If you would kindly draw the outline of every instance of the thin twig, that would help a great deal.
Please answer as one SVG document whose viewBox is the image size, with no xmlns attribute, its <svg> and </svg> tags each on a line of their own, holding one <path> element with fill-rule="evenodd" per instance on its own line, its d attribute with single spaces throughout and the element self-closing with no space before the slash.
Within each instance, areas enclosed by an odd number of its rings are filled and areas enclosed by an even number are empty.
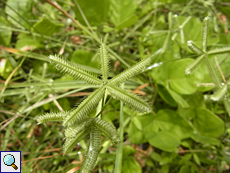
<svg viewBox="0 0 230 173">
<path fill-rule="evenodd" d="M 41 157 L 28 160 L 22 161 L 20 162 L 23 163 L 30 162 L 31 161 L 45 159 L 55 157 L 61 155 L 63 155 L 63 153 L 60 153 L 55 155 L 49 156 Z"/>
<path fill-rule="evenodd" d="M 60 111 L 63 111 L 63 109 L 60 105 L 56 99 L 54 100 L 53 101 L 57 107 Z M 53 94 L 49 94 L 49 98 L 53 98 L 54 97 Z"/>
<path fill-rule="evenodd" d="M 216 65 L 221 75 L 224 82 L 225 84 L 226 82 L 226 81 L 222 71 L 220 67 L 216 56 L 215 59 Z"/>
<path fill-rule="evenodd" d="M 6 121 L 9 121 L 7 122 L 2 126 L 1 125 L 0 131 L 3 129 L 14 120 L 19 117 L 25 117 L 25 116 L 20 114 L 16 114 L 11 112 L 0 110 L 0 112 L 8 114 L 14 115 L 14 117 L 10 118 Z"/>
</svg>

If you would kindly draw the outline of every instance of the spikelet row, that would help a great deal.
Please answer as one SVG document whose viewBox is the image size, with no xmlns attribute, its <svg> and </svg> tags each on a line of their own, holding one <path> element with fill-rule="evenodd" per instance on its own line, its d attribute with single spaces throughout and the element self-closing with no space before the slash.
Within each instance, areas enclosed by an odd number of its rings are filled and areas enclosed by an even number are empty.
<svg viewBox="0 0 230 173">
<path fill-rule="evenodd" d="M 193 43 L 193 41 L 189 40 L 187 43 L 188 47 L 195 53 L 198 55 L 200 55 L 204 53 L 204 52 Z"/>
<path fill-rule="evenodd" d="M 193 62 L 188 66 L 187 66 L 185 70 L 185 74 L 189 74 L 196 70 L 203 60 L 205 56 L 204 55 L 204 54 L 200 56 Z"/>
<path fill-rule="evenodd" d="M 78 125 L 73 127 L 70 127 L 65 130 L 65 137 L 74 137 L 81 131 L 86 128 L 90 128 L 88 127 L 91 126 L 93 122 L 93 119 L 91 118 L 87 118 L 87 119 Z"/>
<path fill-rule="evenodd" d="M 105 81 L 106 82 L 108 77 L 109 69 L 109 61 L 108 52 L 105 44 L 103 43 L 102 42 L 99 50 L 99 59 L 101 60 L 99 60 L 101 72 L 102 72 L 102 77 L 103 81 Z"/>
<path fill-rule="evenodd" d="M 109 81 L 108 83 L 112 85 L 117 85 L 122 83 L 136 75 L 140 73 L 144 70 L 145 70 L 146 67 L 152 62 L 154 57 L 163 51 L 161 50 L 163 49 L 160 49 L 157 51 L 152 55 L 147 58 L 146 58 L 143 60 L 142 60 L 133 66 L 128 69 L 124 71 L 118 75 L 114 77 L 110 80 Z"/>
<path fill-rule="evenodd" d="M 150 64 L 151 60 L 150 58 L 147 58 L 143 60 L 138 63 L 132 67 L 124 71 L 118 75 L 114 77 L 108 82 L 112 85 L 117 85 L 124 82 L 129 79 L 143 71 L 146 67 Z"/>
<path fill-rule="evenodd" d="M 67 116 L 68 112 L 62 111 L 64 112 L 52 113 L 47 113 L 38 117 L 37 116 L 37 120 L 38 124 L 45 123 L 45 122 L 58 121 L 63 121 L 66 116 Z"/>
<path fill-rule="evenodd" d="M 110 85 L 107 85 L 106 87 L 111 95 L 117 99 L 123 101 L 126 105 L 135 110 L 139 112 L 149 112 L 150 110 L 150 106 L 145 101 L 141 99 L 137 96 L 130 93 L 121 89 L 118 87 Z"/>
<path fill-rule="evenodd" d="M 74 124 L 82 122 L 82 120 L 86 119 L 88 114 L 99 102 L 102 98 L 104 94 L 105 90 L 105 87 L 100 87 L 92 93 L 74 110 L 72 112 L 64 121 L 63 125 L 66 126 L 70 126 Z"/>
<path fill-rule="evenodd" d="M 92 126 L 91 128 L 90 137 L 90 143 L 88 149 L 87 154 L 84 159 L 83 163 L 81 167 L 81 172 L 84 173 L 88 173 L 92 172 L 93 169 L 96 163 L 101 146 L 100 137 L 100 132 L 96 127 Z"/>
<path fill-rule="evenodd" d="M 64 154 L 68 152 L 73 150 L 73 149 L 76 145 L 78 143 L 87 136 L 90 132 L 90 128 L 85 128 L 83 129 L 77 134 L 76 135 L 74 138 L 66 138 L 66 140 L 63 146 L 63 150 Z"/>
<path fill-rule="evenodd" d="M 75 63 L 68 61 L 64 59 L 60 58 L 57 56 L 50 55 L 49 58 L 49 60 L 55 64 L 55 66 L 57 69 L 58 70 L 64 74 L 67 74 L 77 79 L 82 80 L 90 84 L 99 85 L 101 84 L 101 81 L 97 78 L 91 74 L 91 73 L 84 69 L 79 65 Z"/>
<path fill-rule="evenodd" d="M 120 140 L 115 127 L 113 125 L 106 121 L 102 120 L 98 118 L 95 118 L 94 122 L 94 126 L 96 127 L 102 132 L 114 143 L 115 143 L 115 144 L 120 142 Z"/>
<path fill-rule="evenodd" d="M 215 92 L 215 93 L 211 95 L 207 95 L 203 96 L 205 97 L 205 100 L 219 101 L 220 99 L 224 98 L 225 94 L 226 96 L 227 90 L 227 85 L 224 85 L 224 86 Z"/>
</svg>

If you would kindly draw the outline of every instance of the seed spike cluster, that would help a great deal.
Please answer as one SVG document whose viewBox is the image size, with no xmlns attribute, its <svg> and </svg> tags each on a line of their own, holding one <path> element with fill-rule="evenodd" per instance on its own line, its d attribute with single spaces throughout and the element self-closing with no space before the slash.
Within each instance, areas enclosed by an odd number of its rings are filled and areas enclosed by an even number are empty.
<svg viewBox="0 0 230 173">
<path fill-rule="evenodd" d="M 49 121 L 62 121 L 65 128 L 65 136 L 66 140 L 63 146 L 64 153 L 66 153 L 74 148 L 74 146 L 87 136 L 90 135 L 90 142 L 88 151 L 83 163 L 81 170 L 81 172 L 91 172 L 95 165 L 101 147 L 100 140 L 101 132 L 112 141 L 112 143 L 116 144 L 120 142 L 119 136 L 115 127 L 111 124 L 97 117 L 93 118 L 89 118 L 88 115 L 92 110 L 100 101 L 104 97 L 105 89 L 109 91 L 112 97 L 115 97 L 119 100 L 123 101 L 126 105 L 135 110 L 141 112 L 149 112 L 151 108 L 150 108 L 149 104 L 140 98 L 118 87 L 118 85 L 122 83 L 140 73 L 153 62 L 154 57 L 163 51 L 161 49 L 157 51 L 152 55 L 145 59 L 137 63 L 137 64 L 121 73 L 110 80 L 108 80 L 109 67 L 109 63 L 108 50 L 105 44 L 102 42 L 99 51 L 99 57 L 100 67 L 102 74 L 102 80 L 99 79 L 81 65 L 70 62 L 57 56 L 49 55 L 49 61 L 55 65 L 55 67 L 63 73 L 84 81 L 90 84 L 97 85 L 98 89 L 93 92 L 74 109 L 68 112 L 58 113 L 52 113 L 46 114 L 37 118 L 38 123 L 41 123 Z"/>
<path fill-rule="evenodd" d="M 230 117 L 230 102 L 228 98 L 229 98 L 229 94 L 228 89 L 226 84 L 223 86 L 219 77 L 218 76 L 216 71 L 214 67 L 211 63 L 208 56 L 211 55 L 220 54 L 230 52 L 230 47 L 219 48 L 217 49 L 207 51 L 208 30 L 209 18 L 210 17 L 207 17 L 203 20 L 202 35 L 202 48 L 200 48 L 193 43 L 192 41 L 188 41 L 187 44 L 190 49 L 199 56 L 196 60 L 187 67 L 186 68 L 185 73 L 188 74 L 192 73 L 201 63 L 204 59 L 209 72 L 209 74 L 215 86 L 215 93 L 212 95 L 205 95 L 205 100 L 218 101 L 223 100 L 224 106 Z"/>
</svg>

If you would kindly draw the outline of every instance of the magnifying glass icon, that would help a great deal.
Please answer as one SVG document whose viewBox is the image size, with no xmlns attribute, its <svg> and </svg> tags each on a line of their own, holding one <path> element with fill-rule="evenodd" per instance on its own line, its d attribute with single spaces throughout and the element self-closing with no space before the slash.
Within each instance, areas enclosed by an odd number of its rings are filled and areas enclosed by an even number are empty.
<svg viewBox="0 0 230 173">
<path fill-rule="evenodd" d="M 8 154 L 4 156 L 3 160 L 4 164 L 8 166 L 12 166 L 16 171 L 18 168 L 14 163 L 15 163 L 15 159 L 13 155 L 9 154 Z"/>
</svg>

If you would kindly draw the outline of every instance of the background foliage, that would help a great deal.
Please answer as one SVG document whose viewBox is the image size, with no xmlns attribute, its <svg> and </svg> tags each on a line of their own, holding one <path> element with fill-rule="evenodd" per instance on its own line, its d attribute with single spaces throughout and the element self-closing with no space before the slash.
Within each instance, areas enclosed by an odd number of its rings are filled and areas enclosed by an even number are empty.
<svg viewBox="0 0 230 173">
<path fill-rule="evenodd" d="M 0 39 L 1 51 L 0 55 L 1 95 L 0 121 L 1 137 L 1 150 L 22 150 L 22 172 L 71 172 L 76 171 L 81 163 L 86 150 L 86 144 L 83 140 L 73 151 L 63 156 L 61 147 L 63 143 L 63 127 L 58 123 L 48 123 L 37 126 L 35 117 L 46 112 L 56 112 L 62 110 L 69 110 L 82 101 L 84 97 L 94 90 L 93 87 L 58 72 L 48 61 L 48 54 L 58 54 L 69 60 L 89 67 L 93 72 L 98 73 L 96 55 L 99 44 L 95 38 L 94 32 L 110 46 L 111 70 L 110 78 L 161 48 L 163 52 L 149 68 L 135 78 L 125 83 L 124 88 L 142 97 L 150 102 L 152 112 L 148 114 L 135 112 L 124 105 L 122 112 L 124 116 L 124 138 L 122 168 L 122 172 L 154 172 L 159 173 L 210 172 L 223 172 L 229 170 L 230 158 L 229 151 L 230 125 L 229 117 L 222 101 L 205 101 L 204 95 L 211 94 L 215 91 L 208 69 L 203 61 L 193 73 L 186 75 L 184 69 L 198 57 L 187 47 L 187 41 L 192 40 L 196 45 L 201 46 L 202 22 L 206 16 L 210 18 L 207 48 L 209 50 L 229 46 L 230 38 L 229 26 L 230 6 L 228 0 L 157 0 L 96 0 L 58 0 L 53 2 L 67 12 L 84 26 L 75 25 L 68 17 L 45 1 L 41 0 L 37 1 L 25 0 L 18 1 L 12 0 L 0 0 Z M 94 172 L 113 172 L 115 168 L 116 147 L 105 140 Z M 209 59 L 221 82 L 229 85 L 230 65 L 229 52 L 216 55 L 210 55 Z M 119 120 L 120 102 L 113 99 L 103 112 L 102 119 L 112 123 L 119 129 Z M 89 28 L 90 33 L 86 32 L 85 27 Z M 223 74 L 219 72 L 219 66 Z M 222 79 L 224 75 L 226 82 Z M 92 116 L 96 113 L 92 112 Z"/>
</svg>

